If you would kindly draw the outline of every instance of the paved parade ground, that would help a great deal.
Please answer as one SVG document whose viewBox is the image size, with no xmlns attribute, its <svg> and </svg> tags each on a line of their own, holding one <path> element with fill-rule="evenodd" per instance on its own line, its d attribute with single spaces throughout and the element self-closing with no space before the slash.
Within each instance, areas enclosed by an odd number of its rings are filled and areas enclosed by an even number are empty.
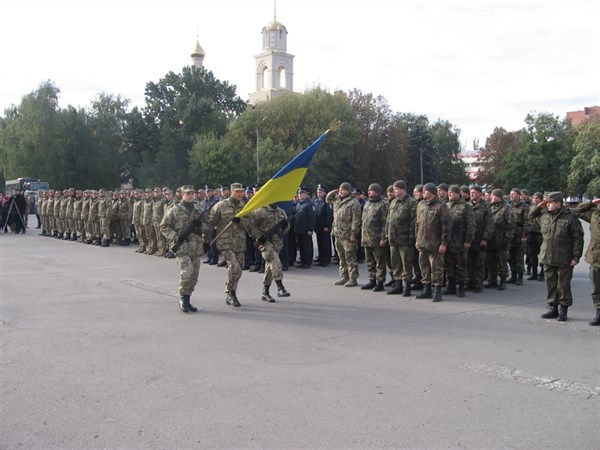
<svg viewBox="0 0 600 450">
<path fill-rule="evenodd" d="M 177 289 L 178 269 L 174 260 L 134 253 L 135 246 L 102 248 L 38 236 L 38 230 L 29 228 L 26 235 L 0 235 L 1 330 L 0 353 L 1 449 L 83 448 L 437 448 L 598 449 L 600 445 L 600 328 L 587 325 L 594 316 L 587 263 L 580 262 L 573 279 L 574 304 L 565 323 L 540 318 L 546 307 L 544 282 L 528 281 L 521 287 L 509 285 L 506 291 L 488 290 L 461 298 L 446 295 L 441 303 L 332 285 L 338 277 L 336 265 L 285 271 L 284 284 L 293 296 L 270 304 L 260 301 L 262 274 L 244 272 L 237 295 L 243 306 L 237 310 L 225 304 L 225 269 L 202 264 L 198 287 L 191 300 L 200 310 L 189 315 L 179 311 Z M 360 265 L 359 284 L 367 281 L 365 264 Z"/>
</svg>

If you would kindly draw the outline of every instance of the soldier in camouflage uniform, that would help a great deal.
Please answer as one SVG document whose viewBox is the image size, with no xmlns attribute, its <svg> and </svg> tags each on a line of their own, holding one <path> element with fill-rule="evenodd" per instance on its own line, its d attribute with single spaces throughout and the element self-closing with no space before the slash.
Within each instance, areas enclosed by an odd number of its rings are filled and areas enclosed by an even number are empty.
<svg viewBox="0 0 600 450">
<path fill-rule="evenodd" d="M 98 215 L 100 230 L 100 246 L 105 247 L 109 247 L 110 245 L 111 234 L 110 231 L 110 214 L 112 203 L 112 198 L 105 193 L 104 189 L 99 189 L 98 208 Z"/>
<path fill-rule="evenodd" d="M 411 289 L 416 290 L 421 290 L 423 287 L 422 281 L 422 276 L 419 264 L 418 253 L 413 253 L 413 272 L 414 276 L 411 283 Z M 423 195 L 423 184 L 416 184 L 413 190 L 413 197 L 416 203 L 415 216 L 416 221 L 416 210 L 421 203 L 425 202 Z"/>
<path fill-rule="evenodd" d="M 62 196 L 60 200 L 58 208 L 59 226 L 59 239 L 68 239 L 67 234 L 68 230 L 67 213 L 67 209 L 70 197 L 68 188 L 62 191 Z"/>
<path fill-rule="evenodd" d="M 81 232 L 79 238 L 79 243 L 84 243 L 90 236 L 88 231 L 89 227 L 89 214 L 91 199 L 90 195 L 90 191 L 86 189 L 83 193 L 83 198 L 81 202 L 80 223 L 81 221 Z"/>
<path fill-rule="evenodd" d="M 515 228 L 510 247 L 509 260 L 509 264 L 511 271 L 511 278 L 506 282 L 518 285 L 523 285 L 523 275 L 525 271 L 524 261 L 525 255 L 525 246 L 527 239 L 528 229 L 529 223 L 528 219 L 529 213 L 529 206 L 521 200 L 521 191 L 517 188 L 512 188 L 510 195 L 511 200 L 510 204 L 515 215 Z"/>
<path fill-rule="evenodd" d="M 589 274 L 593 289 L 592 298 L 594 306 L 596 310 L 596 316 L 589 324 L 592 326 L 600 326 L 600 211 L 597 206 L 600 205 L 600 198 L 596 198 L 590 202 L 584 202 L 578 205 L 574 212 L 577 217 L 589 223 L 591 236 L 589 245 L 585 257 L 586 262 L 590 265 Z"/>
<path fill-rule="evenodd" d="M 470 189 L 471 205 L 473 209 L 475 220 L 475 231 L 471 246 L 468 251 L 467 266 L 467 274 L 469 278 L 467 288 L 475 293 L 480 293 L 483 289 L 483 283 L 485 276 L 485 272 L 487 248 L 492 236 L 493 230 L 493 223 L 491 210 L 489 204 L 483 200 L 482 188 L 476 184 Z"/>
<path fill-rule="evenodd" d="M 120 240 L 119 244 L 123 246 L 128 246 L 131 242 L 131 204 L 129 196 L 126 190 L 121 190 L 117 202 L 116 200 L 117 210 L 116 209 L 118 229 L 117 235 L 119 236 Z"/>
<path fill-rule="evenodd" d="M 160 188 L 155 188 L 154 193 L 154 201 L 152 213 L 152 222 L 156 237 L 156 243 L 157 250 L 154 255 L 158 257 L 163 257 L 166 251 L 166 247 L 167 243 L 164 237 L 160 231 L 160 225 L 164 216 L 164 210 L 166 201 L 162 191 Z M 196 201 L 194 201 L 195 208 L 201 211 Z"/>
<path fill-rule="evenodd" d="M 99 203 L 98 193 L 96 190 L 92 190 L 90 204 L 88 220 L 88 239 L 86 240 L 86 244 L 100 245 L 100 225 L 98 213 Z"/>
<path fill-rule="evenodd" d="M 145 191 L 145 197 L 142 209 L 142 224 L 144 228 L 144 234 L 146 246 L 145 254 L 153 255 L 156 251 L 156 247 L 157 243 L 156 238 L 155 231 L 152 224 L 153 204 L 154 202 L 152 189 L 148 188 Z"/>
<path fill-rule="evenodd" d="M 82 235 L 83 233 L 81 217 L 81 212 L 83 204 L 83 194 L 82 190 L 78 189 L 75 192 L 75 196 L 73 204 L 72 218 L 73 224 L 71 240 L 74 241 L 81 240 Z"/>
<path fill-rule="evenodd" d="M 51 195 L 48 201 L 47 207 L 48 225 L 49 227 L 47 235 L 51 237 L 56 237 L 57 230 L 57 226 L 56 221 L 54 214 L 54 208 L 59 197 L 56 191 L 51 191 Z"/>
<path fill-rule="evenodd" d="M 417 208 L 417 215 L 415 227 L 416 247 L 419 252 L 419 263 L 422 275 L 423 292 L 415 298 L 419 299 L 432 298 L 435 303 L 442 300 L 441 288 L 443 281 L 444 256 L 450 239 L 450 217 L 448 207 L 437 195 L 438 190 L 434 183 L 425 183 L 423 190 L 423 197 L 425 201 L 419 204 Z M 432 295 L 432 285 L 435 289 Z"/>
<path fill-rule="evenodd" d="M 138 253 L 144 253 L 146 250 L 146 246 L 145 229 L 142 223 L 143 210 L 144 200 L 142 197 L 142 192 L 137 188 L 134 192 L 134 198 L 132 219 L 132 223 L 135 229 L 136 236 L 138 240 L 139 248 L 135 251 Z"/>
<path fill-rule="evenodd" d="M 445 268 L 448 278 L 446 290 L 442 292 L 442 295 L 448 295 L 457 294 L 458 297 L 464 297 L 465 293 L 465 284 L 468 280 L 467 269 L 467 255 L 474 237 L 475 231 L 475 217 L 471 204 L 466 202 L 462 196 L 460 187 L 457 185 L 450 185 L 448 192 L 449 201 L 447 204 L 449 209 L 451 222 L 451 237 L 450 242 L 444 257 L 444 262 Z"/>
<path fill-rule="evenodd" d="M 584 238 L 583 229 L 579 218 L 563 205 L 563 192 L 550 192 L 547 197 L 547 201 L 543 201 L 538 205 L 532 207 L 528 217 L 533 218 L 540 216 L 540 222 L 543 241 L 541 248 L 540 259 L 545 269 L 545 277 L 547 292 L 548 311 L 540 317 L 547 319 L 555 318 L 559 321 L 567 321 L 567 309 L 572 305 L 571 281 L 573 273 L 573 269 L 578 263 L 583 252 Z"/>
<path fill-rule="evenodd" d="M 41 191 L 40 196 L 38 200 L 38 208 L 42 222 L 42 230 L 39 236 L 46 236 L 48 228 L 47 217 L 47 203 L 49 198 L 48 195 L 48 191 Z"/>
<path fill-rule="evenodd" d="M 169 210 L 176 205 L 173 195 L 173 191 L 168 188 L 163 188 L 163 193 L 165 198 L 164 209 L 164 215 L 166 215 Z M 170 259 L 175 258 L 175 254 L 171 250 L 168 244 L 166 250 L 164 257 Z"/>
<path fill-rule="evenodd" d="M 246 246 L 246 232 L 250 227 L 250 220 L 246 217 L 241 219 L 235 217 L 243 208 L 244 187 L 239 183 L 233 183 L 231 186 L 231 195 L 226 199 L 221 201 L 214 205 L 210 211 L 208 222 L 211 226 L 216 227 L 217 234 L 221 232 L 228 225 L 227 229 L 216 242 L 218 250 L 223 257 L 228 269 L 225 288 L 226 292 L 226 303 L 232 306 L 237 307 L 241 306 L 236 293 L 240 277 L 241 278 Z"/>
<path fill-rule="evenodd" d="M 382 196 L 382 189 L 380 185 L 376 183 L 371 183 L 368 188 L 368 200 L 365 205 L 362 212 L 361 243 L 364 249 L 368 272 L 369 282 L 360 288 L 364 290 L 370 289 L 375 292 L 383 291 L 386 276 L 388 249 L 386 234 L 386 225 L 388 216 L 389 204 Z"/>
<path fill-rule="evenodd" d="M 413 266 L 415 258 L 415 229 L 417 202 L 408 195 L 406 183 L 402 180 L 398 180 L 393 185 L 394 199 L 390 202 L 385 234 L 387 242 L 390 248 L 390 254 L 392 277 L 394 281 L 388 295 L 401 294 L 408 298 L 411 294 L 411 286 Z"/>
<path fill-rule="evenodd" d="M 531 274 L 526 280 L 538 280 L 540 276 L 538 273 L 539 257 L 542 241 L 541 226 L 538 217 L 528 220 L 527 252 Z M 533 205 L 539 205 L 543 200 L 543 195 L 540 191 L 533 194 Z M 540 265 L 540 274 L 543 274 L 543 269 Z"/>
<path fill-rule="evenodd" d="M 270 294 L 270 287 L 274 279 L 278 289 L 277 297 L 289 297 L 290 295 L 283 285 L 282 281 L 283 277 L 282 263 L 280 258 L 279 253 L 283 247 L 284 237 L 289 230 L 289 225 L 285 211 L 275 205 L 269 205 L 258 209 L 250 213 L 251 225 L 251 234 L 256 240 L 255 244 L 260 251 L 265 264 L 265 270 L 263 280 L 263 288 L 261 299 L 268 302 L 275 302 L 274 298 Z"/>
<path fill-rule="evenodd" d="M 351 185 L 347 182 L 342 182 L 340 187 L 329 192 L 326 197 L 326 201 L 333 205 L 333 234 L 338 255 L 340 279 L 333 284 L 348 287 L 357 286 L 358 270 L 357 249 L 361 223 L 361 207 L 359 201 L 351 196 Z"/>
<path fill-rule="evenodd" d="M 186 313 L 198 311 L 189 301 L 197 283 L 203 251 L 201 211 L 194 206 L 194 186 L 183 186 L 182 191 L 183 198 L 179 205 L 170 209 L 164 216 L 161 222 L 159 230 L 161 234 L 165 236 L 172 246 L 176 243 L 180 246 L 175 254 L 180 271 L 179 288 L 180 299 L 179 303 L 181 311 Z M 195 224 L 194 230 L 185 237 L 182 233 L 191 224 Z"/>
<path fill-rule="evenodd" d="M 504 192 L 499 188 L 492 190 L 491 197 L 491 209 L 493 222 L 494 224 L 492 238 L 488 245 L 487 258 L 487 264 L 489 276 L 488 282 L 484 286 L 487 288 L 497 287 L 498 290 L 504 290 L 506 287 L 505 283 L 508 276 L 508 258 L 510 243 L 514 235 L 515 217 L 512 209 L 504 200 Z M 497 282 L 497 276 L 500 276 L 500 283 Z"/>
</svg>

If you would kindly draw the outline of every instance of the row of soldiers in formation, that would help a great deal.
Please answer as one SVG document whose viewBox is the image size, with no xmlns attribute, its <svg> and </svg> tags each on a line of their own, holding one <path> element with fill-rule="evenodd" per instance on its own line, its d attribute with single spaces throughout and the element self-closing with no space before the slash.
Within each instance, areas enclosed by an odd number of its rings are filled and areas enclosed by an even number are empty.
<svg viewBox="0 0 600 450">
<path fill-rule="evenodd" d="M 331 258 L 332 239 L 336 255 L 339 259 L 341 279 L 335 284 L 351 287 L 357 285 L 359 259 L 362 251 L 366 259 L 369 281 L 361 288 L 383 291 L 385 285 L 391 286 L 388 294 L 411 296 L 411 289 L 424 291 L 416 297 L 440 301 L 443 295 L 465 296 L 465 291 L 481 292 L 483 287 L 505 290 L 507 282 L 522 285 L 524 273 L 530 274 L 529 280 L 544 280 L 544 264 L 538 259 L 543 241 L 541 217 L 530 214 L 530 207 L 544 202 L 544 195 L 538 191 L 530 198 L 528 190 L 512 188 L 507 202 L 503 191 L 499 189 L 484 191 L 480 186 L 416 185 L 410 197 L 405 182 L 400 180 L 388 187 L 384 197 L 380 184 L 370 184 L 366 198 L 346 183 L 328 194 L 323 185 L 317 186 L 315 199 L 311 199 L 310 189 L 301 188 L 291 210 L 290 231 L 284 242 L 289 249 L 289 258 L 280 252 L 283 270 L 295 260 L 297 250 L 300 254 L 299 267 L 307 268 L 312 260 L 312 235 L 316 235 L 319 265 L 327 266 Z M 144 190 L 107 192 L 67 190 L 40 194 L 39 210 L 43 225 L 42 233 L 107 246 L 110 241 L 125 244 L 130 243 L 132 227 L 140 243 L 139 252 L 161 256 L 170 254 L 168 242 L 159 226 L 166 212 L 180 201 L 182 187 L 175 196 L 167 187 Z M 228 200 L 230 192 L 228 185 L 220 190 L 204 189 L 193 192 L 193 201 L 198 211 L 208 211 L 220 200 Z M 569 291 L 561 301 L 554 301 L 556 307 L 561 302 L 567 307 L 573 302 Z M 242 268 L 248 268 L 249 255 L 255 251 L 247 245 Z M 245 194 L 240 200 L 251 198 L 253 190 L 240 188 Z M 594 303 L 600 310 L 600 294 L 594 290 Z M 387 270 L 393 279 L 385 284 Z M 440 219 L 439 226 L 433 227 L 436 217 Z M 419 228 L 423 242 L 418 242 Z"/>
</svg>

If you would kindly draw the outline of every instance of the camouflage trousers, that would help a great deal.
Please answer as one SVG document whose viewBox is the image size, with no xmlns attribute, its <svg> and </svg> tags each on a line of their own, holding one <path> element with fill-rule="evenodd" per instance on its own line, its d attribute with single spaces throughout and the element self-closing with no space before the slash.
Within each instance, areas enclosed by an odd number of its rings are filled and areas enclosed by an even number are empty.
<svg viewBox="0 0 600 450">
<path fill-rule="evenodd" d="M 180 269 L 179 288 L 179 295 L 192 295 L 198 280 L 198 276 L 201 263 L 201 259 L 199 255 L 194 257 L 187 255 L 177 255 L 176 258 L 177 263 Z"/>
<path fill-rule="evenodd" d="M 524 245 L 520 245 L 516 246 L 511 246 L 509 256 L 509 264 L 511 272 L 518 273 L 524 273 L 525 270 L 524 265 Z"/>
<path fill-rule="evenodd" d="M 104 239 L 110 240 L 111 238 L 110 223 L 110 219 L 108 218 L 100 218 L 100 236 Z"/>
<path fill-rule="evenodd" d="M 357 250 L 358 246 L 357 242 L 352 242 L 348 239 L 336 238 L 335 245 L 338 254 L 339 262 L 339 273 L 342 279 L 356 280 L 359 275 L 358 269 Z"/>
<path fill-rule="evenodd" d="M 228 249 L 226 250 L 222 250 L 221 253 L 227 263 L 227 278 L 226 282 L 225 287 L 226 292 L 233 291 L 237 291 L 238 283 L 242 274 L 242 269 L 244 261 L 244 252 L 235 252 L 232 250 Z"/>
<path fill-rule="evenodd" d="M 156 250 L 157 248 L 157 243 L 156 236 L 154 228 L 152 224 L 145 224 L 147 225 L 142 225 L 144 226 L 145 236 L 145 243 L 148 249 Z"/>
<path fill-rule="evenodd" d="M 543 239 L 542 234 L 540 233 L 529 233 L 527 243 L 527 253 L 530 266 L 537 266 L 539 261 L 538 257 Z"/>
<path fill-rule="evenodd" d="M 119 224 L 120 230 L 119 235 L 124 239 L 130 239 L 131 237 L 131 223 L 129 220 L 125 219 L 126 220 L 119 220 Z"/>
<path fill-rule="evenodd" d="M 504 250 L 488 249 L 487 254 L 487 264 L 489 276 L 491 280 L 495 281 L 498 275 L 502 278 L 508 278 L 508 250 Z"/>
<path fill-rule="evenodd" d="M 571 290 L 571 281 L 573 273 L 573 267 L 564 267 L 550 266 L 544 264 L 545 283 L 547 290 L 547 304 L 555 306 L 562 305 L 567 307 L 572 305 L 573 301 Z"/>
<path fill-rule="evenodd" d="M 154 231 L 154 233 L 156 237 L 156 248 L 159 249 L 166 249 L 167 245 L 167 241 L 165 237 L 163 235 L 160 230 L 160 223 L 153 223 Z"/>
<path fill-rule="evenodd" d="M 379 247 L 364 247 L 365 256 L 369 279 L 378 281 L 385 282 L 387 271 L 387 264 L 388 250 L 386 246 L 385 248 Z"/>
<path fill-rule="evenodd" d="M 263 281 L 263 285 L 271 285 L 274 280 L 277 281 L 282 280 L 283 276 L 282 265 L 281 260 L 278 253 L 270 242 L 267 242 L 259 247 L 262 257 L 265 262 L 265 271 Z"/>
<path fill-rule="evenodd" d="M 590 265 L 590 270 L 589 274 L 593 289 L 592 297 L 593 303 L 596 309 L 600 309 L 600 268 L 595 268 Z"/>
<path fill-rule="evenodd" d="M 145 229 L 144 225 L 139 224 L 135 224 L 137 225 L 134 225 L 137 239 L 138 239 L 139 245 L 142 246 L 146 245 L 146 240 Z"/>
<path fill-rule="evenodd" d="M 422 276 L 422 284 L 430 284 L 434 287 L 441 287 L 443 282 L 444 266 L 444 255 L 438 252 L 432 253 L 431 252 L 419 251 L 419 264 Z"/>
<path fill-rule="evenodd" d="M 473 246 L 468 250 L 467 263 L 467 271 L 468 281 L 473 283 L 474 287 L 482 287 L 485 278 L 485 274 L 487 251 L 479 246 Z"/>
<path fill-rule="evenodd" d="M 406 245 L 399 246 L 393 245 L 390 248 L 390 252 L 391 272 L 393 280 L 398 281 L 402 280 L 406 283 L 410 283 L 412 279 L 413 266 L 415 258 L 415 250 L 414 246 Z"/>
<path fill-rule="evenodd" d="M 458 251 L 449 250 L 448 249 L 444 255 L 444 266 L 449 280 L 453 280 L 457 283 L 465 283 L 468 281 L 467 270 L 467 249 L 463 249 Z"/>
</svg>

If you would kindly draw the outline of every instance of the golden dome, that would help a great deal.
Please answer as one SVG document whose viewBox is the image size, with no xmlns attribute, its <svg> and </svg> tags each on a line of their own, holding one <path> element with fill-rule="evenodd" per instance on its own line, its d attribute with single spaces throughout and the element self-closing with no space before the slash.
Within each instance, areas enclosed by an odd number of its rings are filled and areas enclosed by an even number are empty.
<svg viewBox="0 0 600 450">
<path fill-rule="evenodd" d="M 198 40 L 197 40 L 194 51 L 193 52 L 191 55 L 191 57 L 205 56 L 205 52 L 204 51 L 200 45 Z"/>
</svg>

